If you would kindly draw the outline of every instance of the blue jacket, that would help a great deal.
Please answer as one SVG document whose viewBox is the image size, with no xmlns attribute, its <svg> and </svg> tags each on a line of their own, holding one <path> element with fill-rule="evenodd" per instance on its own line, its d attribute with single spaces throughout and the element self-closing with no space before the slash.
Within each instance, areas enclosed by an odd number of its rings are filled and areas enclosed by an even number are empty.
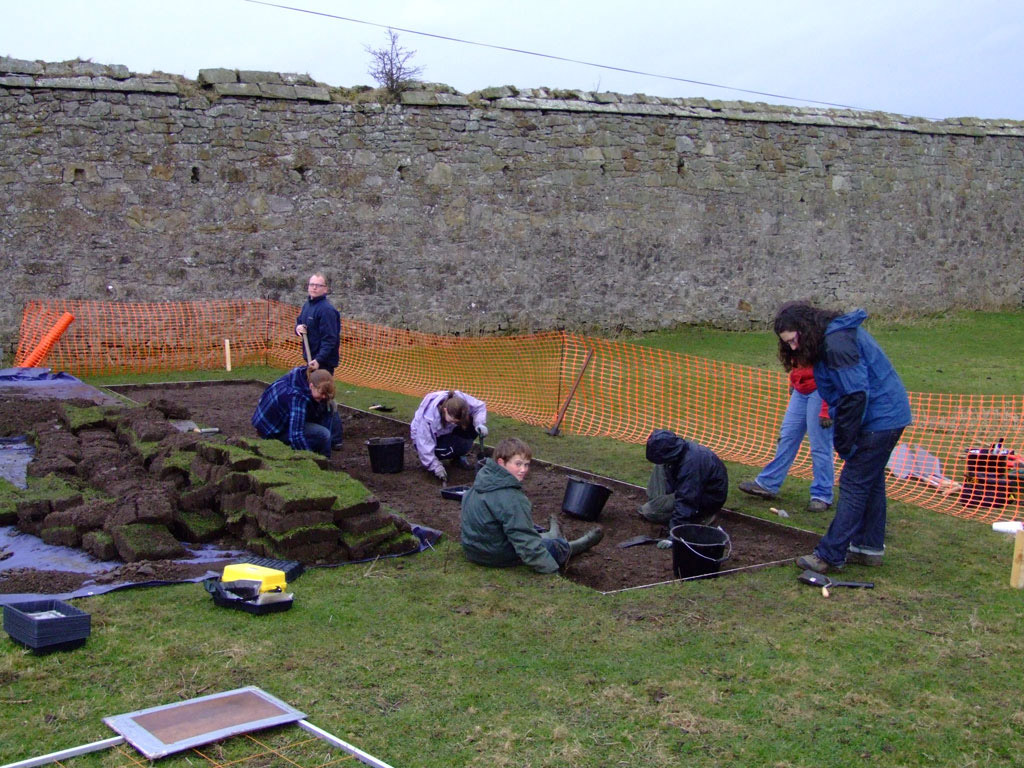
<svg viewBox="0 0 1024 768">
<path fill-rule="evenodd" d="M 307 299 L 300 311 L 296 325 L 304 324 L 307 328 L 307 336 L 312 356 L 318 361 L 319 367 L 333 373 L 339 362 L 340 316 L 338 312 L 324 295 L 313 299 Z"/>
<path fill-rule="evenodd" d="M 668 430 L 654 430 L 649 437 L 646 446 L 646 458 L 652 463 L 665 465 L 666 479 L 675 497 L 674 507 L 669 526 L 690 522 L 693 517 L 717 511 L 725 504 L 728 492 L 728 481 L 727 470 L 721 459 L 710 449 L 698 443 L 687 441 Z"/>
<path fill-rule="evenodd" d="M 913 422 L 908 396 L 902 381 L 889 360 L 875 340 L 861 325 L 868 315 L 862 308 L 834 319 L 827 327 L 822 358 L 814 364 L 814 374 L 819 393 L 828 405 L 834 424 L 834 447 L 841 458 L 848 459 L 855 453 L 858 435 L 862 432 L 900 429 Z"/>
</svg>

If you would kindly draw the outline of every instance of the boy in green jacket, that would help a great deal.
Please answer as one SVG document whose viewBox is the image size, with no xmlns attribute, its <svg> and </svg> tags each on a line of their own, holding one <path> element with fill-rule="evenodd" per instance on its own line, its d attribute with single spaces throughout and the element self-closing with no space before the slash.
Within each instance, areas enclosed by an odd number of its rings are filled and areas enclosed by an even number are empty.
<svg viewBox="0 0 1024 768">
<path fill-rule="evenodd" d="M 524 563 L 540 573 L 554 573 L 566 564 L 571 556 L 585 551 L 599 542 L 603 536 L 602 528 L 596 527 L 583 536 L 571 542 L 562 537 L 556 518 L 551 516 L 549 530 L 542 534 L 535 529 L 532 517 L 532 506 L 522 490 L 522 482 L 529 470 L 532 453 L 528 445 L 517 438 L 506 438 L 498 443 L 494 452 L 477 474 L 472 488 L 463 496 L 461 511 L 461 543 L 467 559 L 478 564 L 495 567 L 505 567 Z"/>
</svg>

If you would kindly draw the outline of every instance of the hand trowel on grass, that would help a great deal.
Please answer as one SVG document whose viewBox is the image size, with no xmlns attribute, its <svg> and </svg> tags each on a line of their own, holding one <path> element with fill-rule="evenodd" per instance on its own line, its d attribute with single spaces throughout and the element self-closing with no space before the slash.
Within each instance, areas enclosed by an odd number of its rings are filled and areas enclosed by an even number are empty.
<svg viewBox="0 0 1024 768">
<path fill-rule="evenodd" d="M 862 588 L 871 589 L 875 586 L 873 582 L 840 581 L 834 580 L 825 575 L 809 569 L 805 569 L 798 577 L 798 581 L 812 586 L 824 588 L 841 587 Z"/>
</svg>

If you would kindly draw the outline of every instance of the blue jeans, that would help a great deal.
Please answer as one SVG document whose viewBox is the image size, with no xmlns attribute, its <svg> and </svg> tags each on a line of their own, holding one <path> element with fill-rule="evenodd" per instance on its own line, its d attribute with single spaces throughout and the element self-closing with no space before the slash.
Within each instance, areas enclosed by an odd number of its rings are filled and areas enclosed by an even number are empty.
<svg viewBox="0 0 1024 768">
<path fill-rule="evenodd" d="M 810 488 L 810 497 L 831 505 L 833 501 L 834 469 L 833 446 L 833 431 L 831 427 L 824 429 L 820 426 L 819 419 L 822 401 L 818 391 L 805 395 L 794 389 L 791 394 L 780 430 L 775 456 L 763 469 L 754 482 L 773 494 L 777 494 L 785 479 L 806 434 L 810 445 L 813 478 Z"/>
<path fill-rule="evenodd" d="M 903 427 L 899 429 L 863 432 L 857 437 L 855 453 L 845 463 L 840 475 L 840 495 L 835 515 L 825 535 L 814 550 L 818 557 L 835 566 L 844 564 L 851 546 L 858 552 L 881 555 L 884 551 L 887 506 L 885 484 L 886 465 L 903 432 Z"/>
<path fill-rule="evenodd" d="M 317 419 L 311 418 L 305 424 L 304 433 L 311 450 L 324 455 L 327 459 L 331 457 L 332 447 L 341 443 L 343 436 L 342 421 L 337 411 L 331 411 Z"/>
<path fill-rule="evenodd" d="M 570 550 L 569 544 L 566 539 L 559 537 L 548 539 L 543 539 L 543 543 L 545 547 L 558 564 L 562 568 L 569 558 Z"/>
<path fill-rule="evenodd" d="M 476 436 L 476 432 L 458 427 L 452 432 L 438 436 L 434 453 L 437 458 L 443 461 L 455 459 L 467 455 L 472 448 Z"/>
</svg>

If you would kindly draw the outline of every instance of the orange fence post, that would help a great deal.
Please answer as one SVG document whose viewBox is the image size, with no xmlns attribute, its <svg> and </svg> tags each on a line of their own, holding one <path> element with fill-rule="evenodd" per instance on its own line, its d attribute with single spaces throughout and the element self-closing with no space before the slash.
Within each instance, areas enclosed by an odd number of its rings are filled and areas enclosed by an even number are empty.
<svg viewBox="0 0 1024 768">
<path fill-rule="evenodd" d="M 569 393 L 567 398 L 557 415 L 555 423 L 546 433 L 552 436 L 558 436 L 560 433 L 560 426 L 571 401 L 576 392 L 590 362 L 593 356 L 593 350 L 588 350 L 584 362 L 572 388 Z"/>
<path fill-rule="evenodd" d="M 20 367 L 30 368 L 39 365 L 45 358 L 54 344 L 63 334 L 75 319 L 74 315 L 65 312 L 53 327 L 47 333 L 35 348 L 22 363 Z"/>
</svg>

